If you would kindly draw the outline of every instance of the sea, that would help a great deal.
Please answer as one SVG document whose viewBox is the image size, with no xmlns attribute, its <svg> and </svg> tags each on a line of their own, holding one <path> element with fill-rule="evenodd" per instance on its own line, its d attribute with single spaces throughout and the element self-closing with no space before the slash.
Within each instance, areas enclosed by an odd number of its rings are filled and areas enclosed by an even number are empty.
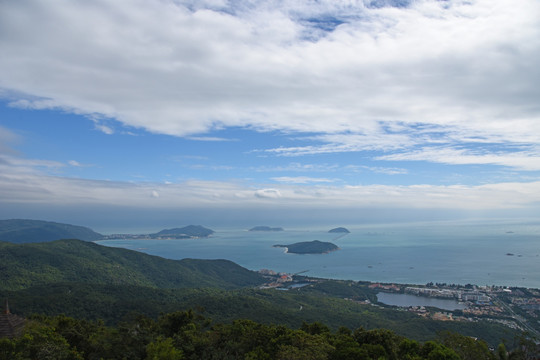
<svg viewBox="0 0 540 360">
<path fill-rule="evenodd" d="M 287 229 L 277 232 L 257 232 L 244 229 L 212 229 L 216 232 L 211 237 L 185 240 L 135 240 L 117 239 L 96 241 L 103 245 L 130 249 L 170 259 L 227 259 L 251 270 L 270 269 L 275 271 L 324 278 L 404 284 L 422 284 L 431 283 L 493 285 L 515 287 L 540 288 L 540 220 L 515 222 L 509 221 L 462 221 L 395 224 L 369 224 L 344 226 L 351 232 L 347 234 L 328 233 L 329 228 L 316 227 L 310 228 Z M 285 249 L 272 246 L 276 244 L 284 245 L 313 240 L 325 241 L 335 243 L 341 249 L 327 254 L 287 254 Z"/>
</svg>

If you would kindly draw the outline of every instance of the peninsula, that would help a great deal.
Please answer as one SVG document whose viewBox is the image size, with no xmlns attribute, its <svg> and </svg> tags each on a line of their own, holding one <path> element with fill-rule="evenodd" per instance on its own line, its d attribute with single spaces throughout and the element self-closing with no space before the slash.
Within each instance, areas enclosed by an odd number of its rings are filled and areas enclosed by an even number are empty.
<svg viewBox="0 0 540 360">
<path fill-rule="evenodd" d="M 114 234 L 102 236 L 104 240 L 115 239 L 153 239 L 157 240 L 172 239 L 185 239 L 204 238 L 208 237 L 214 233 L 214 231 L 199 225 L 190 225 L 180 228 L 165 229 L 156 233 L 148 234 Z"/>
<path fill-rule="evenodd" d="M 287 249 L 286 252 L 288 253 L 303 254 L 323 254 L 338 250 L 339 248 L 338 246 L 332 243 L 328 242 L 322 242 L 318 240 L 314 240 L 309 242 L 300 242 L 288 245 L 281 245 L 277 244 L 272 247 L 282 247 Z"/>
</svg>

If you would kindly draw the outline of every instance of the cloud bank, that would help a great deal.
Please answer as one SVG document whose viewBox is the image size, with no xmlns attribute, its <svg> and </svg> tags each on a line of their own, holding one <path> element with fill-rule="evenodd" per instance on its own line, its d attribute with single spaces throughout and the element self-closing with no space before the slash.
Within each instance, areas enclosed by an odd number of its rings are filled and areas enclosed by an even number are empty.
<svg viewBox="0 0 540 360">
<path fill-rule="evenodd" d="M 68 178 L 49 175 L 38 169 L 42 166 L 59 166 L 56 164 L 35 162 L 31 164 L 14 162 L 11 157 L 1 156 L 0 161 L 0 197 L 4 204 L 26 204 L 30 206 L 40 204 L 67 206 L 75 205 L 83 207 L 89 205 L 116 206 L 155 209 L 184 209 L 209 207 L 222 209 L 235 208 L 248 208 L 275 209 L 285 206 L 291 209 L 332 209 L 356 207 L 361 208 L 430 208 L 463 210 L 508 209 L 540 205 L 540 181 L 526 183 L 512 182 L 474 186 L 456 185 L 449 186 L 421 185 L 400 186 L 394 185 L 329 185 L 320 179 L 300 178 L 281 179 L 283 183 L 271 186 L 246 182 L 233 182 L 192 180 L 179 183 L 158 183 L 107 181 Z M 323 185 L 303 186 L 306 182 L 323 182 Z"/>
<path fill-rule="evenodd" d="M 432 150 L 420 152 L 418 148 L 442 143 L 448 146 L 488 143 L 521 145 L 527 147 L 515 156 L 540 157 L 538 148 L 530 145 L 540 144 L 540 67 L 540 3 L 535 0 L 366 1 L 187 1 L 77 1 L 59 0 L 52 4 L 29 0 L 0 3 L 0 43 L 5 55 L 0 60 L 0 87 L 13 106 L 35 109 L 59 109 L 91 117 L 102 132 L 113 133 L 107 119 L 154 133 L 182 136 L 191 136 L 226 127 L 244 127 L 262 131 L 278 130 L 286 133 L 315 134 L 320 146 L 265 149 L 275 154 L 292 155 L 358 151 L 374 149 L 435 162 L 441 161 Z M 497 159 L 466 156 L 469 162 L 513 165 L 513 156 L 506 150 Z M 521 169 L 540 169 L 535 159 L 535 165 L 519 165 Z"/>
</svg>

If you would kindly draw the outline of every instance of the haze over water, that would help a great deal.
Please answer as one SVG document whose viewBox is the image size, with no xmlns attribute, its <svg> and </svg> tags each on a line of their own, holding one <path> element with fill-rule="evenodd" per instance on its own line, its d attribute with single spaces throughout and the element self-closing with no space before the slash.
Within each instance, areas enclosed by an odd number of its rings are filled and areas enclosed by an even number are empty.
<svg viewBox="0 0 540 360">
<path fill-rule="evenodd" d="M 453 222 L 399 225 L 378 225 L 346 226 L 352 232 L 344 236 L 328 233 L 328 229 L 320 230 L 298 229 L 279 232 L 250 232 L 243 229 L 219 229 L 211 238 L 183 240 L 116 240 L 98 241 L 103 245 L 127 248 L 172 259 L 194 258 L 203 259 L 228 259 L 252 270 L 266 268 L 281 272 L 296 273 L 308 270 L 303 275 L 328 278 L 416 284 L 434 283 L 518 286 L 540 288 L 540 222 L 518 223 L 494 223 Z M 328 254 L 314 255 L 286 254 L 283 248 L 273 248 L 273 244 L 288 244 L 311 240 L 329 241 L 339 246 L 340 250 Z"/>
</svg>

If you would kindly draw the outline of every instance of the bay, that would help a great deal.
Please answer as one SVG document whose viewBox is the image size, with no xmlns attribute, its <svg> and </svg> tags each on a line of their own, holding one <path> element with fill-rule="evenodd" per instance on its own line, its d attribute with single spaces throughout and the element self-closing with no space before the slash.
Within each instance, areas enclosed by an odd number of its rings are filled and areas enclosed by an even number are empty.
<svg viewBox="0 0 540 360">
<path fill-rule="evenodd" d="M 101 245 L 127 248 L 171 259 L 195 258 L 202 259 L 228 259 L 251 270 L 270 269 L 280 272 L 297 273 L 305 271 L 304 275 L 316 277 L 365 281 L 410 284 L 440 283 L 513 286 L 540 288 L 540 222 L 511 223 L 507 222 L 453 222 L 449 223 L 431 223 L 347 226 L 351 233 L 346 235 L 327 233 L 328 229 L 296 229 L 279 232 L 252 232 L 241 229 L 218 229 L 214 235 L 208 238 L 181 240 L 110 240 L 98 241 Z M 274 244 L 291 244 L 296 242 L 313 240 L 328 241 L 340 246 L 340 250 L 326 254 L 313 254 L 305 255 L 285 253 L 283 248 L 273 248 Z"/>
</svg>

